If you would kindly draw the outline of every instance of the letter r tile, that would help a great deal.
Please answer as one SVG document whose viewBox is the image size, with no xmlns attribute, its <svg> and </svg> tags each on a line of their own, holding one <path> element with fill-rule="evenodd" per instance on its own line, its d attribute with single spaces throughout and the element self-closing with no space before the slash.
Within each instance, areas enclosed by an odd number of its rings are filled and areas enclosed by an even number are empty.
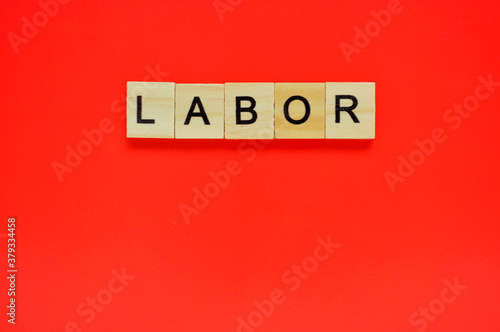
<svg viewBox="0 0 500 332">
<path fill-rule="evenodd" d="M 326 83 L 326 138 L 331 139 L 375 139 L 375 83 Z"/>
</svg>

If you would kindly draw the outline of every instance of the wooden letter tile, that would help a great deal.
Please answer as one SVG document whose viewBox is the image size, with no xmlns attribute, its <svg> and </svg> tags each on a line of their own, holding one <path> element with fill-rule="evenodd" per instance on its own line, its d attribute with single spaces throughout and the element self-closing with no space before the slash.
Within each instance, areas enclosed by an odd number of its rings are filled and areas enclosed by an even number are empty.
<svg viewBox="0 0 500 332">
<path fill-rule="evenodd" d="M 174 105 L 175 83 L 155 82 L 127 82 L 127 137 L 136 138 L 174 138 Z"/>
<path fill-rule="evenodd" d="M 272 139 L 274 136 L 274 83 L 225 83 L 225 138 L 230 139 Z"/>
<path fill-rule="evenodd" d="M 176 84 L 175 126 L 175 138 L 207 138 L 220 139 L 224 138 L 224 84 Z"/>
<path fill-rule="evenodd" d="M 341 139 L 371 139 L 375 138 L 375 83 L 326 83 L 326 138 Z"/>
<path fill-rule="evenodd" d="M 275 83 L 275 138 L 325 138 L 325 83 Z"/>
</svg>

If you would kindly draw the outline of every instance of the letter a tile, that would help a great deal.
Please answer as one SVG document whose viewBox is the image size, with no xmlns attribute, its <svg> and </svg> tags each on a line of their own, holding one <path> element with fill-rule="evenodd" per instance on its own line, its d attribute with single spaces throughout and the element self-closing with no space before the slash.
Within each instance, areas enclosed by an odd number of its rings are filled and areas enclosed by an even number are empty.
<svg viewBox="0 0 500 332">
<path fill-rule="evenodd" d="M 201 138 L 220 139 L 224 138 L 224 84 L 176 84 L 176 91 L 175 122 L 175 138 Z"/>
</svg>

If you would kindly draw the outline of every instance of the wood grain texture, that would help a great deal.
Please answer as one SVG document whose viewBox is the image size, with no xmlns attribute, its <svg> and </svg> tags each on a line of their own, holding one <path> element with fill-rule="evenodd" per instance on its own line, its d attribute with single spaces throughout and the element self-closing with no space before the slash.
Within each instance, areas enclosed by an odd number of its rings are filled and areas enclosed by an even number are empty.
<svg viewBox="0 0 500 332">
<path fill-rule="evenodd" d="M 326 83 L 326 138 L 333 139 L 375 139 L 375 83 Z M 351 111 L 356 117 L 359 122 L 357 124 L 349 113 L 344 111 L 336 112 L 336 107 L 340 106 L 342 108 L 348 107 L 352 105 L 353 101 L 347 98 L 338 100 L 338 96 L 352 96 L 356 98 L 357 102 L 357 107 Z M 336 120 L 340 121 L 337 124 Z"/>
<path fill-rule="evenodd" d="M 224 138 L 224 84 L 176 84 L 175 129 L 175 138 L 201 138 L 220 139 Z M 204 110 L 209 123 L 207 124 L 202 117 L 198 116 L 191 117 L 189 124 L 185 124 L 186 119 L 196 97 L 198 97 Z M 200 113 L 200 108 L 198 103 L 193 110 L 198 114 Z"/>
<path fill-rule="evenodd" d="M 325 138 L 325 83 L 275 83 L 275 138 Z M 309 116 L 305 122 L 298 124 L 291 123 L 290 118 L 294 122 L 305 118 L 306 112 L 306 104 L 303 100 L 304 98 L 310 106 L 310 112 Z M 285 109 L 288 100 L 288 111 L 289 118 L 287 121 L 286 109 Z M 302 100 L 297 99 L 289 101 L 298 95 Z"/>
<path fill-rule="evenodd" d="M 174 109 L 175 83 L 157 82 L 127 82 L 127 137 L 134 138 L 174 138 Z M 137 116 L 137 105 L 138 96 L 140 96 L 142 107 L 142 119 L 154 120 L 154 123 L 138 123 Z"/>
<path fill-rule="evenodd" d="M 274 83 L 225 83 L 225 138 L 230 139 L 270 139 L 274 138 Z M 236 103 L 237 105 L 236 97 L 252 97 L 255 101 L 255 105 L 254 110 L 256 114 L 256 119 L 254 123 L 248 124 L 237 124 Z M 241 112 L 241 120 L 251 120 L 253 115 L 248 112 Z M 242 108 L 250 107 L 251 102 L 246 100 L 240 102 Z"/>
</svg>

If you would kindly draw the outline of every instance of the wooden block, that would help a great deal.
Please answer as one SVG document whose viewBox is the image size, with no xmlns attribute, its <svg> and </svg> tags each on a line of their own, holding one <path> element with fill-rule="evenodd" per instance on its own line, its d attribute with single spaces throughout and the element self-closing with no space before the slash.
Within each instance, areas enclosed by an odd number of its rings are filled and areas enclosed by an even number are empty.
<svg viewBox="0 0 500 332">
<path fill-rule="evenodd" d="M 325 83 L 275 83 L 275 138 L 325 138 Z"/>
<path fill-rule="evenodd" d="M 224 84 L 176 84 L 175 126 L 175 138 L 207 138 L 220 139 L 224 138 Z"/>
<path fill-rule="evenodd" d="M 274 138 L 274 83 L 225 83 L 225 138 L 230 139 L 270 139 Z"/>
<path fill-rule="evenodd" d="M 155 82 L 127 82 L 127 137 L 150 138 L 174 138 L 174 105 L 175 83 Z"/>
<path fill-rule="evenodd" d="M 326 83 L 326 138 L 333 139 L 371 139 L 375 138 L 375 83 Z"/>
</svg>

